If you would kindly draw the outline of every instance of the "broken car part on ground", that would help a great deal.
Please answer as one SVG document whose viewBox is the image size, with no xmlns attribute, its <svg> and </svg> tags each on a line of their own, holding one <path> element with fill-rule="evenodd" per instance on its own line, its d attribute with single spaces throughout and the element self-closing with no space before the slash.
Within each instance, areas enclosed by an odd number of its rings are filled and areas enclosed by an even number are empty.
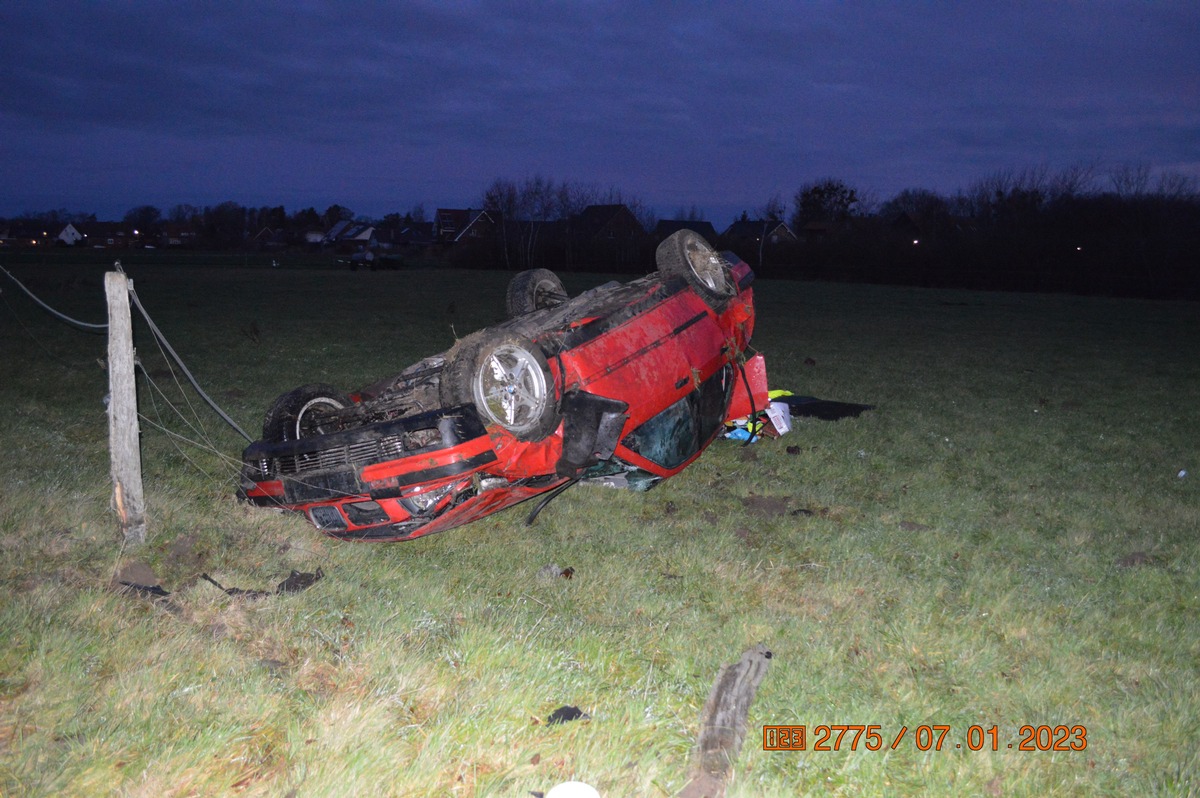
<svg viewBox="0 0 1200 798">
<path fill-rule="evenodd" d="M 347 395 L 327 385 L 304 385 L 279 397 L 265 416 L 262 439 L 245 448 L 240 496 L 252 503 L 303 512 L 322 532 L 344 539 L 405 540 L 459 526 L 520 502 L 582 480 L 642 490 L 685 469 L 719 435 L 725 422 L 766 406 L 765 369 L 744 367 L 754 323 L 753 270 L 731 253 L 717 254 L 699 234 L 683 229 L 658 246 L 656 272 L 628 283 L 609 282 L 569 299 L 555 274 L 542 268 L 515 275 L 507 293 L 508 320 L 462 338 L 448 352 L 428 357 L 390 378 Z"/>
</svg>

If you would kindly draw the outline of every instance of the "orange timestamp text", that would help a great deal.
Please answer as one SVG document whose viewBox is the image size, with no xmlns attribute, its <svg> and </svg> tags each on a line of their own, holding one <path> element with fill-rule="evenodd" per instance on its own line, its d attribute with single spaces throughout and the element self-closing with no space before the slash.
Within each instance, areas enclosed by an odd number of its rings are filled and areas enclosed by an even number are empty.
<svg viewBox="0 0 1200 798">
<path fill-rule="evenodd" d="M 920 725 L 911 730 L 907 725 L 901 726 L 894 736 L 884 736 L 880 725 L 831 724 L 813 726 L 810 734 L 807 725 L 763 725 L 763 749 L 767 751 L 855 751 L 861 748 L 871 751 L 895 750 L 908 740 L 920 751 L 960 750 L 1081 751 L 1087 749 L 1087 728 L 1081 725 L 1025 725 L 1020 727 L 1016 742 L 1002 742 L 998 726 L 971 725 L 967 727 L 965 737 L 952 736 L 950 725 Z"/>
</svg>

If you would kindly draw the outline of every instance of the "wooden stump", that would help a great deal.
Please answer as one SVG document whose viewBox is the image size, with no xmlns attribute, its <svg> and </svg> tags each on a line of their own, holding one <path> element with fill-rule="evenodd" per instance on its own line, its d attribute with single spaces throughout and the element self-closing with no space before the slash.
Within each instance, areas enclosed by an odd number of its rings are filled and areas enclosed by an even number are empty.
<svg viewBox="0 0 1200 798">
<path fill-rule="evenodd" d="M 745 739 L 747 716 L 759 685 L 767 673 L 772 654 L 762 643 L 743 653 L 738 662 L 721 668 L 701 714 L 701 727 L 698 741 L 689 770 L 689 782 L 680 794 L 680 798 L 722 798 L 725 794 L 725 785 L 729 770 L 735 762 Z"/>
</svg>

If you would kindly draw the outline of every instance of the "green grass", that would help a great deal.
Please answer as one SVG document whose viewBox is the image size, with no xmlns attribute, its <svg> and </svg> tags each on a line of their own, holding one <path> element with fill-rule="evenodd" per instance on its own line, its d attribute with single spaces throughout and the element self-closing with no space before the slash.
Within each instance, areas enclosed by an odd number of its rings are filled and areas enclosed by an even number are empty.
<svg viewBox="0 0 1200 798">
<path fill-rule="evenodd" d="M 232 498 L 240 439 L 178 387 L 144 326 L 137 325 L 139 356 L 163 394 L 141 385 L 142 414 L 208 449 L 178 443 L 147 423 L 142 436 L 151 536 L 143 550 L 122 551 L 109 503 L 103 339 L 53 322 L 6 281 L 0 288 L 0 395 L 5 407 L 0 500 L 0 795 L 524 795 L 578 777 L 608 796 L 675 795 L 683 786 L 701 708 L 719 668 L 759 641 L 774 652 L 729 789 L 729 795 L 1189 795 L 1200 791 L 1200 698 L 1197 453 L 1200 329 L 1195 304 L 762 281 L 756 284 L 759 319 L 754 344 L 766 354 L 772 387 L 877 406 L 860 418 L 833 423 L 797 419 L 791 436 L 745 448 L 718 442 L 689 470 L 646 495 L 575 487 L 524 528 L 521 508 L 413 544 L 346 544 L 324 538 L 301 519 L 241 507 Z M 305 381 L 353 388 L 387 375 L 501 316 L 505 273 L 277 270 L 129 265 L 140 298 L 207 389 L 252 434 L 275 395 Z M 895 751 L 762 752 L 763 724 L 825 724 L 878 724 L 887 743 L 906 724 L 910 734 Z M 17 273 L 56 308 L 93 322 L 103 317 L 102 265 L 33 265 Z M 1022 725 L 1085 725 L 1086 751 L 1008 751 Z M 327 577 L 304 594 L 235 601 L 196 577 L 204 570 L 226 585 L 268 590 L 290 572 L 322 567 Z M 133 559 L 147 563 L 172 593 L 170 606 L 118 594 L 108 587 L 115 570 Z M 997 726 L 1001 751 L 954 750 L 971 725 Z M 946 751 L 918 751 L 912 735 L 919 725 L 950 725 Z M 563 703 L 580 706 L 592 720 L 549 727 L 545 718 Z M 574 580 L 537 578 L 545 563 L 575 568 Z M 573 293 L 606 277 L 566 275 Z M 192 419 L 193 429 L 168 410 L 168 400 Z"/>
</svg>

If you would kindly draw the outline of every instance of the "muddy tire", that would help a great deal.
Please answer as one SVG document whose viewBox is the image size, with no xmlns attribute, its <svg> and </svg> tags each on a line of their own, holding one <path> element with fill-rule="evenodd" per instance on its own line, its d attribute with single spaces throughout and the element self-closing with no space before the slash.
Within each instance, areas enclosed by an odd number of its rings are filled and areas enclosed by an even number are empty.
<svg viewBox="0 0 1200 798">
<path fill-rule="evenodd" d="M 442 404 L 446 406 L 473 405 L 485 426 L 499 425 L 521 441 L 538 441 L 554 431 L 561 420 L 554 381 L 549 366 L 541 349 L 525 337 L 513 334 L 484 334 L 464 339 L 449 356 L 440 387 Z"/>
<path fill-rule="evenodd" d="M 673 234 L 663 241 L 656 250 L 656 262 L 659 273 L 666 278 L 683 277 L 711 308 L 720 308 L 737 290 L 728 264 L 723 257 L 714 250 L 702 236 L 691 230 L 684 229 Z"/>
<path fill-rule="evenodd" d="M 541 309 L 554 307 L 566 301 L 567 294 L 561 281 L 555 273 L 547 269 L 540 268 L 520 272 L 512 278 L 508 286 L 506 297 L 506 308 L 509 319 Z"/>
<path fill-rule="evenodd" d="M 337 431 L 322 417 L 330 412 L 350 406 L 352 402 L 348 396 L 328 384 L 311 384 L 301 386 L 279 396 L 266 414 L 263 425 L 263 440 L 270 442 L 292 441 Z"/>
</svg>

